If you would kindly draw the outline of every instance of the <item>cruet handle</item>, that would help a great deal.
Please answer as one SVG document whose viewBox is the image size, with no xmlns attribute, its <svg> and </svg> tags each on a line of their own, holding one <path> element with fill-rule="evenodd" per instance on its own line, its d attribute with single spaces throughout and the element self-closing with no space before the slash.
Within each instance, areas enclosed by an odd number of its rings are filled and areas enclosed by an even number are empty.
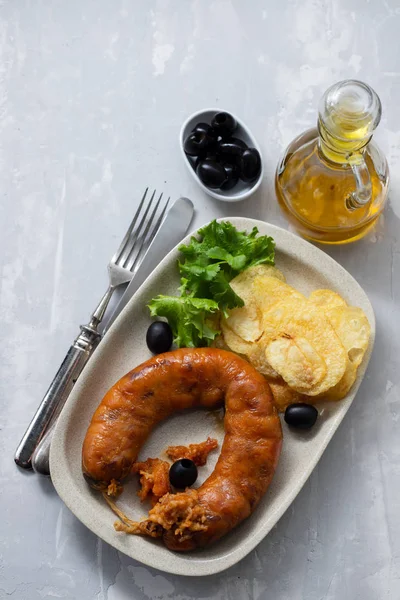
<svg viewBox="0 0 400 600">
<path fill-rule="evenodd" d="M 362 153 L 355 153 L 349 157 L 349 162 L 355 179 L 356 189 L 347 197 L 346 202 L 347 207 L 350 211 L 364 206 L 370 202 L 372 195 L 372 188 L 370 175 L 364 157 Z"/>
</svg>

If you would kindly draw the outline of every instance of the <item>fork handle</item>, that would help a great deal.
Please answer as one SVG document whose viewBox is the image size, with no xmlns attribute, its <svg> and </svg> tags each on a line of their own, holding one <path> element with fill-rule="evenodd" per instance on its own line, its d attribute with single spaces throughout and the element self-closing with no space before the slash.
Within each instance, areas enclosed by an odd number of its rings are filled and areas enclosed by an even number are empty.
<svg viewBox="0 0 400 600">
<path fill-rule="evenodd" d="M 14 459 L 17 465 L 25 469 L 32 469 L 31 458 L 38 444 L 49 425 L 60 413 L 76 381 L 100 339 L 101 335 L 92 323 L 81 327 L 81 332 L 70 348 L 33 418 L 17 448 Z"/>
</svg>

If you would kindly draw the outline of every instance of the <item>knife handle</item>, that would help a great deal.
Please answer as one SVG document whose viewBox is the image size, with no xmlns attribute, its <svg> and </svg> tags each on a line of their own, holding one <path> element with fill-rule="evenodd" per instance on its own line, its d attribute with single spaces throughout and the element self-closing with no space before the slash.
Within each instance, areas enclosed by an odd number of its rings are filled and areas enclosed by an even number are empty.
<svg viewBox="0 0 400 600">
<path fill-rule="evenodd" d="M 50 426 L 46 431 L 43 436 L 40 440 L 31 458 L 31 464 L 34 471 L 39 474 L 45 476 L 50 476 L 50 448 L 56 424 L 57 420 L 53 420 Z"/>
<path fill-rule="evenodd" d="M 93 325 L 81 326 L 81 332 L 70 348 L 24 435 L 16 451 L 14 458 L 17 465 L 25 469 L 32 469 L 31 461 L 34 451 L 53 419 L 57 417 L 64 405 L 76 381 L 100 339 L 101 335 Z"/>
</svg>

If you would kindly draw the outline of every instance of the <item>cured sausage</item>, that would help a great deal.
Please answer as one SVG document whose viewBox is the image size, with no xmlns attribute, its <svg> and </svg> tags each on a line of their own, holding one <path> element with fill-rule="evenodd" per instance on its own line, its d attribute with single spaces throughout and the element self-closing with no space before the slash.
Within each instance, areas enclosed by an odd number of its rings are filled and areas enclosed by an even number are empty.
<svg viewBox="0 0 400 600">
<path fill-rule="evenodd" d="M 218 539 L 250 515 L 271 482 L 281 450 L 282 434 L 280 422 L 268 383 L 248 362 L 233 353 L 213 348 L 181 349 L 156 356 L 139 366 L 123 377 L 107 392 L 93 416 L 84 441 L 82 461 L 83 473 L 93 488 L 105 490 L 113 480 L 119 483 L 129 474 L 142 446 L 156 424 L 177 411 L 189 408 L 202 407 L 209 409 L 219 408 L 225 401 L 225 436 L 220 455 L 213 473 L 198 489 L 163 496 L 149 514 L 148 519 L 139 523 L 120 524 L 117 529 L 163 538 L 165 544 L 172 550 L 187 550 L 204 546 Z"/>
</svg>

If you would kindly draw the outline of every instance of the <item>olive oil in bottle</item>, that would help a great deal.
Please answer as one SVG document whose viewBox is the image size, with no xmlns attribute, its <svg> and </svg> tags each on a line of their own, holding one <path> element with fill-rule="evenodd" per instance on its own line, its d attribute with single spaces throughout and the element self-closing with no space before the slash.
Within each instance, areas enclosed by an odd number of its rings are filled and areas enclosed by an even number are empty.
<svg viewBox="0 0 400 600">
<path fill-rule="evenodd" d="M 342 244 L 360 239 L 372 228 L 383 209 L 387 198 L 389 181 L 388 165 L 383 154 L 371 139 L 381 117 L 381 104 L 378 96 L 367 84 L 353 80 L 347 80 L 331 86 L 325 93 L 320 103 L 318 127 L 305 132 L 290 143 L 278 166 L 276 174 L 276 190 L 279 202 L 289 220 L 304 237 L 315 241 L 332 244 Z"/>
</svg>

